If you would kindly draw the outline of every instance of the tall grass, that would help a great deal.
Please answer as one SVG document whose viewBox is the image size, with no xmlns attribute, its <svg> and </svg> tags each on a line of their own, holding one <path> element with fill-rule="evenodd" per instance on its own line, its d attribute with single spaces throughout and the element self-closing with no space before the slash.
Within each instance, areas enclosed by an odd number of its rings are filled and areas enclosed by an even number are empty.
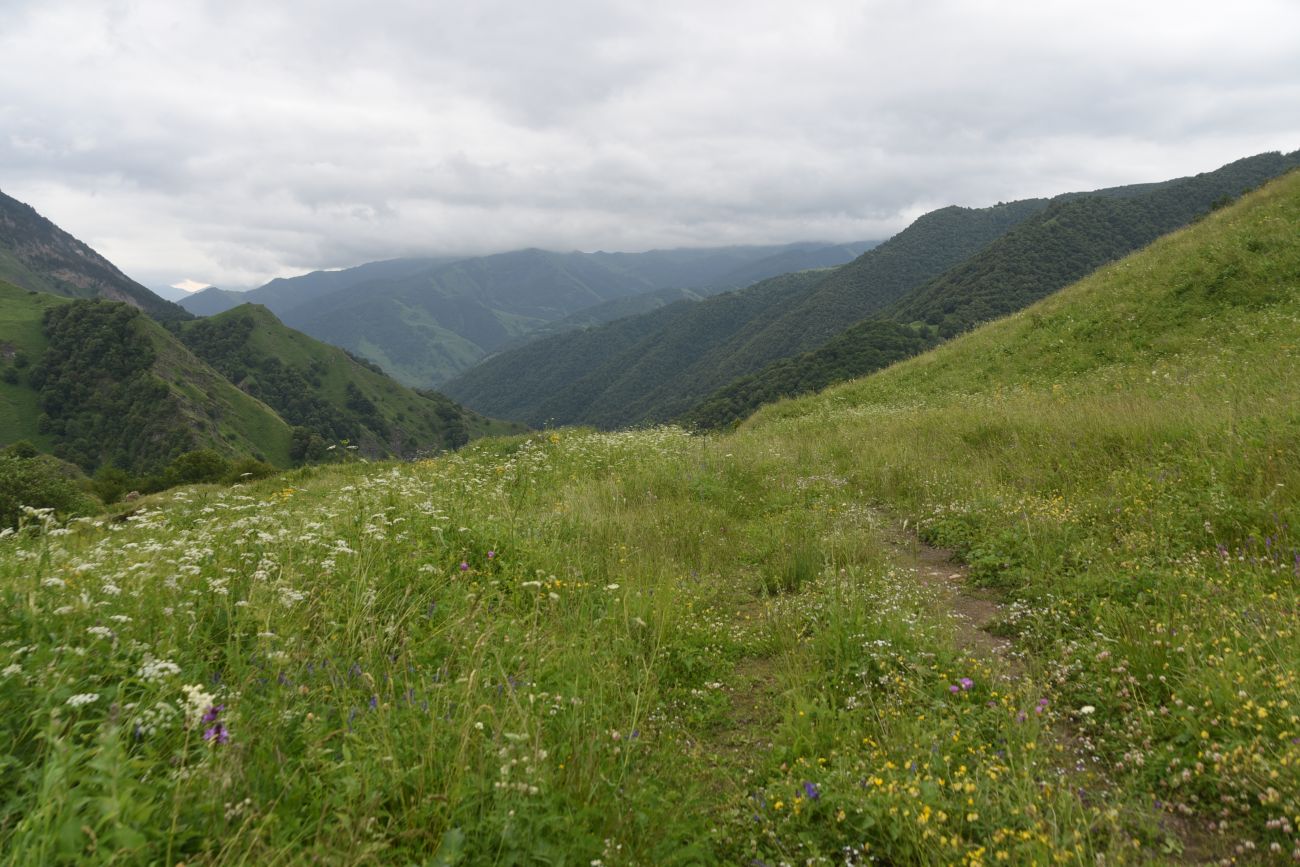
<svg viewBox="0 0 1300 867">
<path fill-rule="evenodd" d="M 1203 856 L 1291 857 L 1300 813 L 1296 548 L 1300 429 L 1295 403 L 1300 177 L 1292 177 L 1027 312 L 878 376 L 768 410 L 732 437 L 695 438 L 673 428 L 606 435 L 572 430 L 482 442 L 436 462 L 319 467 L 232 489 L 196 487 L 148 498 L 134 515 L 36 528 L 0 540 L 0 844 L 8 863 L 653 864 L 722 863 L 1174 863 Z M 943 592 L 915 578 L 894 542 L 902 519 L 968 560 L 974 578 L 1003 592 L 1018 662 L 961 649 Z"/>
</svg>

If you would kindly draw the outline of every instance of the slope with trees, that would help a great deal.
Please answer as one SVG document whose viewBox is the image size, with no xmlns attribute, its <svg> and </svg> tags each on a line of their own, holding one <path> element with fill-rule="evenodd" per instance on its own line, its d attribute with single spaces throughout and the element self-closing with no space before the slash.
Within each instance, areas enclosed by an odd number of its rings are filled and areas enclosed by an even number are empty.
<svg viewBox="0 0 1300 867">
<path fill-rule="evenodd" d="M 24 288 L 72 298 L 102 298 L 124 302 L 140 309 L 159 321 L 172 321 L 190 318 L 190 314 L 180 306 L 163 299 L 125 275 L 104 257 L 42 216 L 30 206 L 0 192 L 0 279 Z"/>
<path fill-rule="evenodd" d="M 1053 201 L 1051 205 L 960 265 L 921 286 L 881 312 L 844 331 L 817 350 L 772 365 L 723 387 L 682 416 L 684 422 L 703 427 L 716 427 L 735 422 L 771 400 L 797 395 L 869 373 L 928 347 L 924 341 L 912 344 L 898 338 L 905 329 L 946 339 L 983 322 L 1020 309 L 1226 203 L 1234 197 L 1300 165 L 1300 152 L 1263 154 L 1231 163 L 1213 172 L 1148 187 L 1128 196 L 1068 196 Z"/>
</svg>

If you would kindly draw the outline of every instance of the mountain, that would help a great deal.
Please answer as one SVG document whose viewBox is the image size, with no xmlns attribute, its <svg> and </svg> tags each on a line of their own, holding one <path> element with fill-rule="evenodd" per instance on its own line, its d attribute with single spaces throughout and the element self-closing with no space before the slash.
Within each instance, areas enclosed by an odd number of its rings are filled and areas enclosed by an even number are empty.
<svg viewBox="0 0 1300 867">
<path fill-rule="evenodd" d="M 179 303 L 195 315 L 205 316 L 213 315 L 246 303 L 263 305 L 278 316 L 282 316 L 294 308 L 323 297 L 374 281 L 400 278 L 429 269 L 439 264 L 455 260 L 448 257 L 425 257 L 385 260 L 339 270 L 321 270 L 290 278 L 277 278 L 249 292 L 235 292 L 212 287 L 193 294 Z"/>
<path fill-rule="evenodd" d="M 607 428 L 645 419 L 668 418 L 691 407 L 694 396 L 704 397 L 715 385 L 706 367 L 710 352 L 729 345 L 751 321 L 804 295 L 825 277 L 825 270 L 792 273 L 764 280 L 745 291 L 724 294 L 696 302 L 680 301 L 651 312 L 615 321 L 604 326 L 565 333 L 531 343 L 492 358 L 443 386 L 461 402 L 471 401 L 496 407 L 495 413 L 534 425 L 572 423 L 575 419 Z"/>
<path fill-rule="evenodd" d="M 102 298 L 124 302 L 140 309 L 159 321 L 173 321 L 189 318 L 190 314 L 179 306 L 163 299 L 125 275 L 101 255 L 42 216 L 30 206 L 0 192 L 0 279 L 19 287 L 71 298 Z"/>
<path fill-rule="evenodd" d="M 418 392 L 402 386 L 373 365 L 285 326 L 264 306 L 246 304 L 215 316 L 182 323 L 176 332 L 189 349 L 241 389 L 267 404 L 296 429 L 291 458 L 321 458 L 329 444 L 346 440 L 366 455 L 412 457 L 422 452 L 456 447 L 484 434 L 517 432 L 523 428 L 494 422 L 464 410 L 444 396 L 433 392 Z"/>
<path fill-rule="evenodd" d="M 950 207 L 927 214 L 897 235 L 837 269 L 802 272 L 797 278 L 769 280 L 686 307 L 674 305 L 670 313 L 658 311 L 579 334 L 561 335 L 503 352 L 443 384 L 442 388 L 461 402 L 528 423 L 583 423 L 606 427 L 671 419 L 717 389 L 833 329 L 838 321 L 842 328 L 897 299 L 913 285 L 948 269 L 1048 203 L 1037 199 L 980 209 Z"/>
<path fill-rule="evenodd" d="M 157 474 L 180 454 L 208 448 L 228 457 L 254 457 L 280 467 L 329 458 L 331 448 L 350 444 L 364 457 L 411 457 L 457 447 L 482 435 L 519 432 L 520 426 L 491 420 L 465 410 L 441 394 L 414 391 L 398 384 L 373 365 L 283 326 L 267 309 L 250 304 L 211 318 L 173 323 L 167 329 L 131 306 L 101 299 L 74 300 L 0 284 L 0 446 L 24 440 L 91 473 L 109 464 L 139 476 Z"/>
<path fill-rule="evenodd" d="M 845 263 L 872 243 L 828 244 L 809 242 L 788 245 L 665 250 L 636 253 L 557 253 L 533 249 L 465 259 L 402 259 L 278 280 L 243 295 L 208 289 L 184 301 L 186 308 L 208 316 L 247 301 L 264 304 L 290 326 L 377 362 L 400 381 L 414 386 L 431 386 L 508 346 L 524 344 L 536 334 L 554 333 L 659 307 L 668 296 L 697 298 L 742 286 L 761 278 L 803 268 Z"/>
<path fill-rule="evenodd" d="M 177 303 L 190 313 L 196 316 L 212 316 L 254 300 L 247 297 L 250 293 L 231 291 L 211 286 L 180 299 Z"/>
<path fill-rule="evenodd" d="M 1300 165 L 1300 152 L 1264 154 L 1240 160 L 1208 173 L 1148 187 L 1130 196 L 1072 196 L 1058 199 L 971 258 L 825 343 L 819 349 L 777 362 L 718 390 L 682 418 L 686 423 L 715 428 L 745 417 L 764 403 L 818 389 L 871 372 L 934 345 L 930 335 L 946 339 L 977 324 L 1020 309 L 1201 216 L 1230 199 Z"/>
<path fill-rule="evenodd" d="M 765 400 L 858 375 L 934 344 L 926 329 L 906 327 L 916 318 L 928 321 L 932 302 L 953 319 L 938 318 L 933 329 L 947 334 L 994 311 L 1009 312 L 1093 270 L 1096 267 L 1205 212 L 1216 199 L 1232 196 L 1284 171 L 1291 158 L 1268 153 L 1186 179 L 1068 194 L 977 209 L 950 207 L 926 214 L 900 233 L 847 264 L 787 293 L 768 293 L 761 299 L 746 299 L 757 287 L 717 297 L 670 318 L 654 312 L 640 322 L 612 323 L 579 336 L 563 335 L 499 354 L 443 385 L 449 395 L 482 412 L 532 423 L 583 423 L 607 428 L 684 417 L 692 423 L 717 425 L 748 413 Z M 823 356 L 787 361 L 813 351 L 870 316 L 886 318 L 891 324 L 872 324 L 828 347 Z M 848 345 L 861 338 L 880 339 L 878 347 Z M 943 298 L 926 302 L 924 316 L 908 299 Z M 698 402 L 712 407 L 691 413 Z M 711 332 L 709 322 L 726 322 Z"/>
<path fill-rule="evenodd" d="M 163 327 L 131 305 L 99 299 L 66 299 L 0 282 L 0 350 L 9 360 L 0 371 L 0 396 L 7 411 L 0 436 L 9 443 L 24 439 L 90 472 L 108 463 L 138 474 L 156 473 L 181 453 L 208 447 L 228 456 L 252 456 L 278 466 L 289 466 L 290 427 L 266 405 L 238 389 L 190 352 Z"/>
<path fill-rule="evenodd" d="M 474 445 L 445 460 L 332 465 L 227 491 L 178 491 L 147 500 L 138 520 L 88 522 L 0 539 L 1 743 L 0 849 L 12 865 L 332 863 L 450 864 L 1290 864 L 1300 812 L 1300 404 L 1300 175 L 1289 175 L 1022 310 L 878 373 L 763 409 L 736 431 L 700 437 L 669 427 L 611 434 L 566 428 Z M 0 522 L 6 494 L 25 459 L 0 454 Z"/>
</svg>

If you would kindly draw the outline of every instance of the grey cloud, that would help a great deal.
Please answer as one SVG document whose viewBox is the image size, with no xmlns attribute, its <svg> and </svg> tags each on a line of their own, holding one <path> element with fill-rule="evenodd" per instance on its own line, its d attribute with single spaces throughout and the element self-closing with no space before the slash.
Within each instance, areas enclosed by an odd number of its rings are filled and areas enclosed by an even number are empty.
<svg viewBox="0 0 1300 867">
<path fill-rule="evenodd" d="M 280 274 L 420 252 L 479 252 L 516 247 L 643 249 L 650 246 L 880 237 L 928 208 L 950 203 L 975 204 L 1197 172 L 1260 150 L 1300 148 L 1300 7 L 1286 0 L 1155 2 L 927 2 L 835 0 L 796 4 L 779 0 L 486 2 L 157 2 L 101 4 L 88 0 L 9 1 L 0 40 L 0 188 L 26 200 L 146 282 L 161 285 L 187 277 L 221 285 L 251 285 Z"/>
</svg>

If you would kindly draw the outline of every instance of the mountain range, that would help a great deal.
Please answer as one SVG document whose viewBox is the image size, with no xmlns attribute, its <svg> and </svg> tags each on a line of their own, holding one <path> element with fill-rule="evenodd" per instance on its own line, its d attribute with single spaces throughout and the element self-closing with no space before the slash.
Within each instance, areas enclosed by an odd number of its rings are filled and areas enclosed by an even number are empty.
<svg viewBox="0 0 1300 867">
<path fill-rule="evenodd" d="M 926 214 L 897 235 L 842 267 L 785 276 L 697 303 L 683 302 L 594 328 L 553 336 L 498 354 L 441 386 L 448 394 L 479 411 L 531 424 L 588 424 L 606 428 L 679 419 L 710 427 L 739 419 L 766 401 L 816 388 L 872 370 L 922 350 L 981 321 L 1016 310 L 1252 188 L 1300 164 L 1299 152 L 1260 154 L 1193 177 L 1006 203 L 979 209 L 949 207 Z"/>
<path fill-rule="evenodd" d="M 521 430 L 521 426 L 496 422 L 464 409 L 439 393 L 407 389 L 371 363 L 288 328 L 265 308 L 246 304 L 212 318 L 198 319 L 125 276 L 108 261 L 21 202 L 0 196 L 0 446 L 25 441 L 90 473 L 112 466 L 140 477 L 155 475 L 181 454 L 207 448 L 230 458 L 252 458 L 280 467 L 331 458 L 342 448 L 366 457 L 411 456 L 456 447 L 477 436 Z"/>
<path fill-rule="evenodd" d="M 663 250 L 635 253 L 561 253 L 532 249 L 461 259 L 400 259 L 276 280 L 244 294 L 209 288 L 181 302 L 195 314 L 210 315 L 247 301 L 264 305 L 292 327 L 375 361 L 400 382 L 430 388 L 495 352 L 540 334 L 554 333 L 653 309 L 674 298 L 698 299 L 788 271 L 845 263 L 873 244 L 866 242 L 855 244 L 798 243 L 789 245 Z"/>
</svg>

